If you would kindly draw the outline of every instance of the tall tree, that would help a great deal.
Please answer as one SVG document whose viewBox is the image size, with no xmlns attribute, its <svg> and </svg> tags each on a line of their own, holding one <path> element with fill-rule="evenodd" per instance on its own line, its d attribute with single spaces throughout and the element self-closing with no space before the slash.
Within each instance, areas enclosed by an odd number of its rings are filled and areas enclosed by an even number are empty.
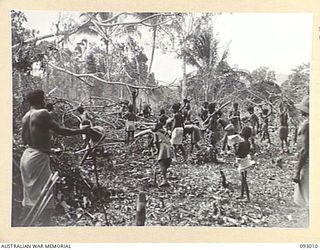
<svg viewBox="0 0 320 250">
<path fill-rule="evenodd" d="M 210 34 L 211 38 L 214 38 L 213 41 L 209 41 L 204 33 L 205 32 L 210 33 L 213 26 L 214 15 L 210 13 L 177 13 L 172 23 L 164 28 L 170 39 L 164 47 L 166 48 L 171 47 L 173 52 L 175 52 L 178 58 L 182 59 L 182 69 L 183 75 L 181 83 L 181 99 L 185 98 L 187 94 L 186 92 L 187 80 L 187 75 L 186 68 L 187 64 L 194 66 L 197 70 L 202 71 L 202 76 L 206 75 L 204 72 L 205 68 L 208 69 L 205 65 L 213 59 L 214 55 L 208 50 L 208 46 L 212 48 L 214 45 L 216 39 Z M 206 79 L 203 84 L 207 84 Z M 208 85 L 204 87 L 208 89 Z M 201 38 L 197 39 L 199 35 Z M 192 50 L 196 49 L 196 51 Z"/>
<path fill-rule="evenodd" d="M 264 67 L 262 66 L 252 71 L 251 75 L 252 81 L 252 83 L 257 83 L 261 82 L 270 81 L 276 82 L 276 78 L 275 71 L 270 69 L 269 67 Z"/>
<path fill-rule="evenodd" d="M 302 64 L 297 66 L 296 68 L 292 69 L 292 73 L 289 75 L 288 80 L 284 82 L 281 86 L 289 99 L 296 103 L 300 102 L 303 97 L 304 96 L 309 94 L 310 72 L 310 63 L 304 63 Z"/>
</svg>

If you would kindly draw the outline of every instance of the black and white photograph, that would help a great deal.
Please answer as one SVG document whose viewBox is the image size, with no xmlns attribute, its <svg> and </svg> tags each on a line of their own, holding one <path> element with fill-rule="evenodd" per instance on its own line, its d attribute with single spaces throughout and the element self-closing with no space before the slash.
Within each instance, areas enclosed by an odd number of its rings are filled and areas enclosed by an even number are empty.
<svg viewBox="0 0 320 250">
<path fill-rule="evenodd" d="M 11 14 L 12 145 L 11 216 L 11 227 L 122 227 L 141 226 L 237 228 L 310 228 L 309 207 L 314 200 L 309 198 L 309 90 L 311 71 L 313 13 L 298 12 L 110 12 L 26 10 L 12 9 Z"/>
</svg>

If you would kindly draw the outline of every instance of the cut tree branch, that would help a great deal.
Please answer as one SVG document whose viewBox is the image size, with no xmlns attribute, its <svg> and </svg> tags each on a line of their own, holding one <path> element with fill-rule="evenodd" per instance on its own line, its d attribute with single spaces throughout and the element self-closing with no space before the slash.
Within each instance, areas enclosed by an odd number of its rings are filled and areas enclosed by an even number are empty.
<svg viewBox="0 0 320 250">
<path fill-rule="evenodd" d="M 50 63 L 48 63 L 48 65 L 62 72 L 66 73 L 75 77 L 85 82 L 83 79 L 83 78 L 88 77 L 92 78 L 100 82 L 100 83 L 114 85 L 120 85 L 138 89 L 148 89 L 152 90 L 160 88 L 160 86 L 142 86 L 134 85 L 122 82 L 116 81 L 117 82 L 107 81 L 105 80 L 100 78 L 93 74 L 79 74 L 75 73 L 63 68 L 61 68 L 57 66 Z"/>
</svg>

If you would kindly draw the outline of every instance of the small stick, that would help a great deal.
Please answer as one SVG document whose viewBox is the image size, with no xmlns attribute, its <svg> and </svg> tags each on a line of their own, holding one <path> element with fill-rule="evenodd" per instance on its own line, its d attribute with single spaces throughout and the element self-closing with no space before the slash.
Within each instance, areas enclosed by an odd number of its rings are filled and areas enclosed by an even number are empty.
<svg viewBox="0 0 320 250">
<path fill-rule="evenodd" d="M 32 218 L 31 223 L 30 221 L 29 226 L 33 224 L 34 220 L 39 216 L 39 211 L 44 209 L 46 205 L 47 205 L 49 201 L 47 201 L 48 197 L 48 195 L 52 196 L 52 194 L 50 194 L 50 192 L 52 189 L 54 185 L 58 179 L 58 175 L 57 177 L 58 172 L 56 172 L 53 177 L 55 177 L 54 178 L 51 183 L 49 187 L 46 191 L 44 196 L 43 197 L 41 202 Z"/>
<path fill-rule="evenodd" d="M 48 198 L 45 200 L 44 201 L 42 206 L 40 207 L 39 208 L 33 217 L 28 226 L 31 226 L 38 217 L 40 217 L 43 211 L 48 204 L 51 199 L 52 199 L 53 195 L 54 194 L 50 194 L 49 198 Z"/>
</svg>

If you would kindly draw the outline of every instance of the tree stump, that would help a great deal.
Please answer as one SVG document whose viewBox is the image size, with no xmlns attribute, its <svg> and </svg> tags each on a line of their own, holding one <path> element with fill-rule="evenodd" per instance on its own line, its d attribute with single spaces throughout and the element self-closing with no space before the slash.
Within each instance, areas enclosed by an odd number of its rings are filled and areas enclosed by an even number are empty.
<svg viewBox="0 0 320 250">
<path fill-rule="evenodd" d="M 146 194 L 143 192 L 142 192 L 137 195 L 137 199 L 136 216 L 136 226 L 143 226 L 145 225 L 146 213 Z"/>
</svg>

